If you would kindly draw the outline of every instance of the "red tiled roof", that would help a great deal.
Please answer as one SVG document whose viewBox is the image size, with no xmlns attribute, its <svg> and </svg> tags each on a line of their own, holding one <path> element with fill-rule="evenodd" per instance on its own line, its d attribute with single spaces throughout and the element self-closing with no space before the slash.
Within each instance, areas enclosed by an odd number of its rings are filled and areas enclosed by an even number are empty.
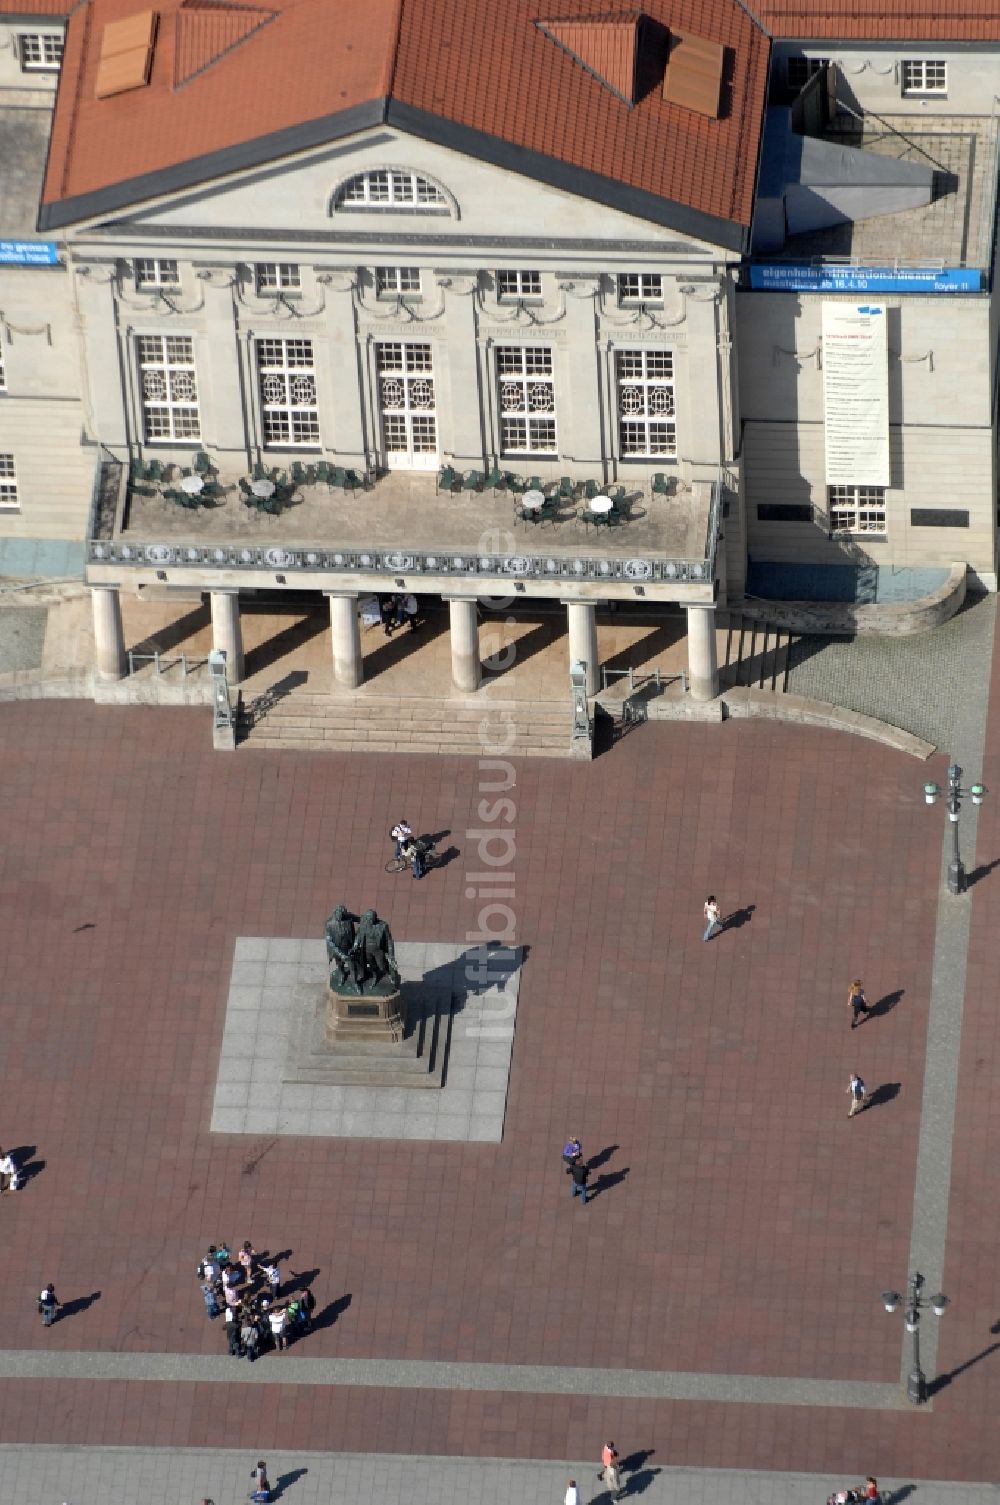
<svg viewBox="0 0 1000 1505">
<path fill-rule="evenodd" d="M 671 26 L 721 44 L 726 50 L 728 80 L 720 119 L 710 119 L 661 98 L 662 75 L 646 79 L 640 62 L 636 104 L 630 108 L 537 27 L 539 0 L 268 0 L 276 17 L 198 71 L 188 71 L 196 52 L 187 32 L 190 8 L 177 0 L 155 0 L 159 21 L 149 85 L 105 100 L 94 98 L 94 77 L 102 28 L 151 0 L 86 0 L 70 20 L 43 196 L 43 221 L 49 228 L 279 156 L 383 120 L 525 173 L 558 180 L 595 199 L 636 189 L 635 213 L 659 201 L 667 224 L 669 204 L 711 219 L 693 225 L 694 233 L 749 226 L 766 82 L 769 42 L 739 0 L 645 0 L 642 22 L 654 44 Z M 612 2 L 604 13 L 616 17 L 597 58 L 619 83 L 627 81 L 621 45 L 625 30 Z M 600 0 L 552 0 L 560 22 L 580 24 L 600 13 Z M 215 0 L 233 36 L 251 7 Z"/>
<path fill-rule="evenodd" d="M 17 17 L 28 16 L 50 17 L 56 19 L 66 18 L 79 2 L 79 0 L 0 0 L 0 17 L 13 16 Z"/>
<path fill-rule="evenodd" d="M 1000 6 L 996 0 L 749 0 L 751 8 L 774 38 L 827 39 L 882 41 L 1000 41 Z"/>
</svg>

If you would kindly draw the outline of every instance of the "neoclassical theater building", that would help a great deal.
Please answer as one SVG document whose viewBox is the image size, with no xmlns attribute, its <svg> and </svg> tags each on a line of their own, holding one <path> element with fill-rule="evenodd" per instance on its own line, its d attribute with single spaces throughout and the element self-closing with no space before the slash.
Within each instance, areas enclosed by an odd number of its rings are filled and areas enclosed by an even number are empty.
<svg viewBox="0 0 1000 1505">
<path fill-rule="evenodd" d="M 210 595 L 216 639 L 241 677 L 240 602 L 283 588 L 329 596 L 336 677 L 351 686 L 362 676 L 357 603 L 373 592 L 402 589 L 449 602 L 455 684 L 477 687 L 476 600 L 544 596 L 567 607 L 570 654 L 597 684 L 595 609 L 612 600 L 686 608 L 691 695 L 716 694 L 715 609 L 753 595 L 792 600 L 932 587 L 958 564 L 981 589 L 996 589 L 997 501 L 996 198 L 1000 79 L 1000 16 L 988 0 L 911 0 L 873 15 L 860 0 L 647 0 L 636 10 L 591 0 L 153 0 L 0 0 L 0 574 L 83 570 L 93 593 L 99 672 L 124 673 L 120 592 L 150 585 Z"/>
</svg>

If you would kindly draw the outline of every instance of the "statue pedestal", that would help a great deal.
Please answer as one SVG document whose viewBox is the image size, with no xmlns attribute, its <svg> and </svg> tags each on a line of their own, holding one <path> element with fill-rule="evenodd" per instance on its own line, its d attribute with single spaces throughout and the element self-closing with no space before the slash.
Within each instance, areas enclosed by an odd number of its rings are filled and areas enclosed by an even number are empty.
<svg viewBox="0 0 1000 1505">
<path fill-rule="evenodd" d="M 357 1040 L 399 1042 L 403 1039 L 405 1030 L 405 1010 L 399 988 L 387 994 L 343 994 L 328 988 L 326 1003 L 325 1038 L 330 1045 Z"/>
</svg>

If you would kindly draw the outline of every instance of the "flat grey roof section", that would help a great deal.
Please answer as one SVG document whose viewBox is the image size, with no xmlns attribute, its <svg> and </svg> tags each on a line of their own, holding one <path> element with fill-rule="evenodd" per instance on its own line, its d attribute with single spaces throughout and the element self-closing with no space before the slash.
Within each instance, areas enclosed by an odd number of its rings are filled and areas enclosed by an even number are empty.
<svg viewBox="0 0 1000 1505">
<path fill-rule="evenodd" d="M 0 233 L 4 239 L 38 239 L 36 223 L 45 167 L 52 113 L 52 105 L 16 105 L 0 100 Z"/>
<path fill-rule="evenodd" d="M 992 195 L 997 166 L 996 126 L 989 118 L 957 115 L 933 120 L 904 115 L 866 118 L 863 124 L 839 114 L 821 139 L 933 167 L 937 176 L 937 193 L 930 204 L 806 234 L 789 237 L 782 251 L 765 259 L 793 261 L 847 258 L 869 265 L 939 263 L 945 266 L 989 267 L 992 238 Z"/>
<path fill-rule="evenodd" d="M 240 936 L 235 945 L 223 1038 L 210 1128 L 218 1133 L 482 1142 L 502 1140 L 520 980 L 520 951 L 512 967 L 505 949 L 487 953 L 477 946 L 429 942 L 396 942 L 396 960 L 404 983 L 417 983 L 433 972 L 437 986 L 450 985 L 453 1002 L 450 1045 L 442 1088 L 340 1086 L 284 1080 L 291 1032 L 296 1027 L 301 989 L 322 988 L 328 975 L 324 941 Z"/>
</svg>

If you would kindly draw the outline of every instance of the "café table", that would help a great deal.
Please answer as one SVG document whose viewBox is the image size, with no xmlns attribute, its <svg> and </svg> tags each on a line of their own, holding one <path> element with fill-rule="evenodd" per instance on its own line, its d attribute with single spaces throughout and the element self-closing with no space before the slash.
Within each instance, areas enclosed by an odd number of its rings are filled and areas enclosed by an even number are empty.
<svg viewBox="0 0 1000 1505">
<path fill-rule="evenodd" d="M 182 477 L 179 484 L 181 490 L 191 495 L 199 495 L 202 491 L 204 487 L 204 479 L 199 475 L 193 475 Z"/>
<path fill-rule="evenodd" d="M 273 496 L 276 490 L 275 483 L 271 480 L 267 478 L 252 481 L 250 489 L 254 496 L 265 500 Z"/>
</svg>

